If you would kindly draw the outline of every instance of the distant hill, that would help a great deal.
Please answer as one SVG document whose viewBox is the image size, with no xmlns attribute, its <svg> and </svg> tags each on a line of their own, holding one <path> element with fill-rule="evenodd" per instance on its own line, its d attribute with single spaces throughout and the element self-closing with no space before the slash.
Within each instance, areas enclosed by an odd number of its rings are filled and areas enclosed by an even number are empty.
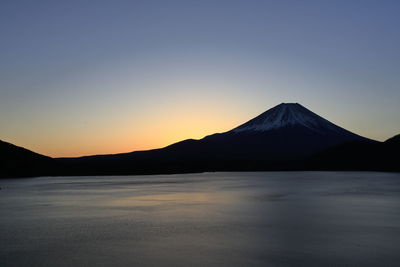
<svg viewBox="0 0 400 267">
<path fill-rule="evenodd" d="M 400 171 L 400 134 L 399 134 L 383 142 L 365 142 L 359 141 L 344 143 L 328 149 L 314 155 L 313 156 L 308 167 L 312 167 L 318 169 L 350 170 L 391 171 Z"/>
<path fill-rule="evenodd" d="M 0 177 L 16 177 L 35 176 L 47 174 L 49 170 L 48 168 L 51 167 L 54 160 L 49 157 L 44 156 L 31 151 L 0 140 Z"/>
<path fill-rule="evenodd" d="M 392 146 L 398 149 L 400 148 L 400 134 L 397 135 L 393 137 L 388 139 L 384 142 L 386 146 Z"/>
</svg>

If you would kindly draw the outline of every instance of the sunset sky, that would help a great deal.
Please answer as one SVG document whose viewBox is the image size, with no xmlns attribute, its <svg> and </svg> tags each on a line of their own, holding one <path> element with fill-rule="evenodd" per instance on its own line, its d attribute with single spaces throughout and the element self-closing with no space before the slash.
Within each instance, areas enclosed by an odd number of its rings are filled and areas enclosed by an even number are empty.
<svg viewBox="0 0 400 267">
<path fill-rule="evenodd" d="M 254 1 L 250 0 L 236 1 L 189 1 L 117 1 L 39 1 L 1 0 L 0 6 L 0 139 L 49 156 L 75 156 L 124 152 L 162 147 L 187 138 L 201 138 L 206 135 L 229 130 L 282 102 L 297 102 L 336 124 L 363 136 L 379 140 L 384 140 L 400 132 L 400 1 L 295 1 Z"/>
</svg>

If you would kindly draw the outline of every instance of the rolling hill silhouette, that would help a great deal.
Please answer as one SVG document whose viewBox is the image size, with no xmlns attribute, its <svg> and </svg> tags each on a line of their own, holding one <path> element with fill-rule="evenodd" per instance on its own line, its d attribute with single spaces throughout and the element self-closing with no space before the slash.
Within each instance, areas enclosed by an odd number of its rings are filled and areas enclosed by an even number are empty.
<svg viewBox="0 0 400 267">
<path fill-rule="evenodd" d="M 50 157 L 44 156 L 26 149 L 0 140 L 0 177 L 17 177 L 34 176 L 43 175 L 50 172 L 52 167 L 55 162 Z"/>
<path fill-rule="evenodd" d="M 309 161 L 309 165 L 322 170 L 326 169 L 333 170 L 350 170 L 389 171 L 400 171 L 400 134 L 399 134 L 383 142 L 369 142 L 357 141 L 341 144 L 330 148 L 314 155 Z"/>
</svg>

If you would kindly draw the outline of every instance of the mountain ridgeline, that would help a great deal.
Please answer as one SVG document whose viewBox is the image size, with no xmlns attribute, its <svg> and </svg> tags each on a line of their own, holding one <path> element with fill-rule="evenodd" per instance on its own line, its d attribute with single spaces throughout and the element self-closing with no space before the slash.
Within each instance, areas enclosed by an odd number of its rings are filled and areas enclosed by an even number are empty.
<svg viewBox="0 0 400 267">
<path fill-rule="evenodd" d="M 54 159 L 36 153 L 26 149 L 0 140 L 0 177 L 17 177 L 36 176 L 48 174 L 51 174 L 50 170 L 51 171 L 55 163 Z"/>
<path fill-rule="evenodd" d="M 62 175 L 110 175 L 176 173 L 214 171 L 300 170 L 376 170 L 399 171 L 397 153 L 400 141 L 398 136 L 383 143 L 360 136 L 336 125 L 321 117 L 299 104 L 295 103 L 283 103 L 270 109 L 251 120 L 227 132 L 210 135 L 198 140 L 188 139 L 160 149 L 119 154 L 90 156 L 75 158 L 46 159 L 46 166 L 43 170 L 43 174 Z M 39 170 L 35 170 L 35 176 Z"/>
</svg>

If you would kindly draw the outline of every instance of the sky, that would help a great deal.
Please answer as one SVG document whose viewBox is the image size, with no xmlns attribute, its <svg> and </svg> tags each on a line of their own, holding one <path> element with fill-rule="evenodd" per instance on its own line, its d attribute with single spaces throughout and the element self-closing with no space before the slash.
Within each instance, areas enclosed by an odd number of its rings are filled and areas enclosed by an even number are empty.
<svg viewBox="0 0 400 267">
<path fill-rule="evenodd" d="M 282 102 L 297 102 L 334 123 L 363 136 L 378 140 L 384 140 L 400 132 L 400 1 L 375 0 L 341 1 L 230 0 L 140 1 L 98 0 L 36 1 L 2 0 L 0 6 L 0 139 L 49 156 L 59 157 L 114 153 L 157 148 L 188 138 L 198 139 L 210 134 L 229 130 Z"/>
</svg>

